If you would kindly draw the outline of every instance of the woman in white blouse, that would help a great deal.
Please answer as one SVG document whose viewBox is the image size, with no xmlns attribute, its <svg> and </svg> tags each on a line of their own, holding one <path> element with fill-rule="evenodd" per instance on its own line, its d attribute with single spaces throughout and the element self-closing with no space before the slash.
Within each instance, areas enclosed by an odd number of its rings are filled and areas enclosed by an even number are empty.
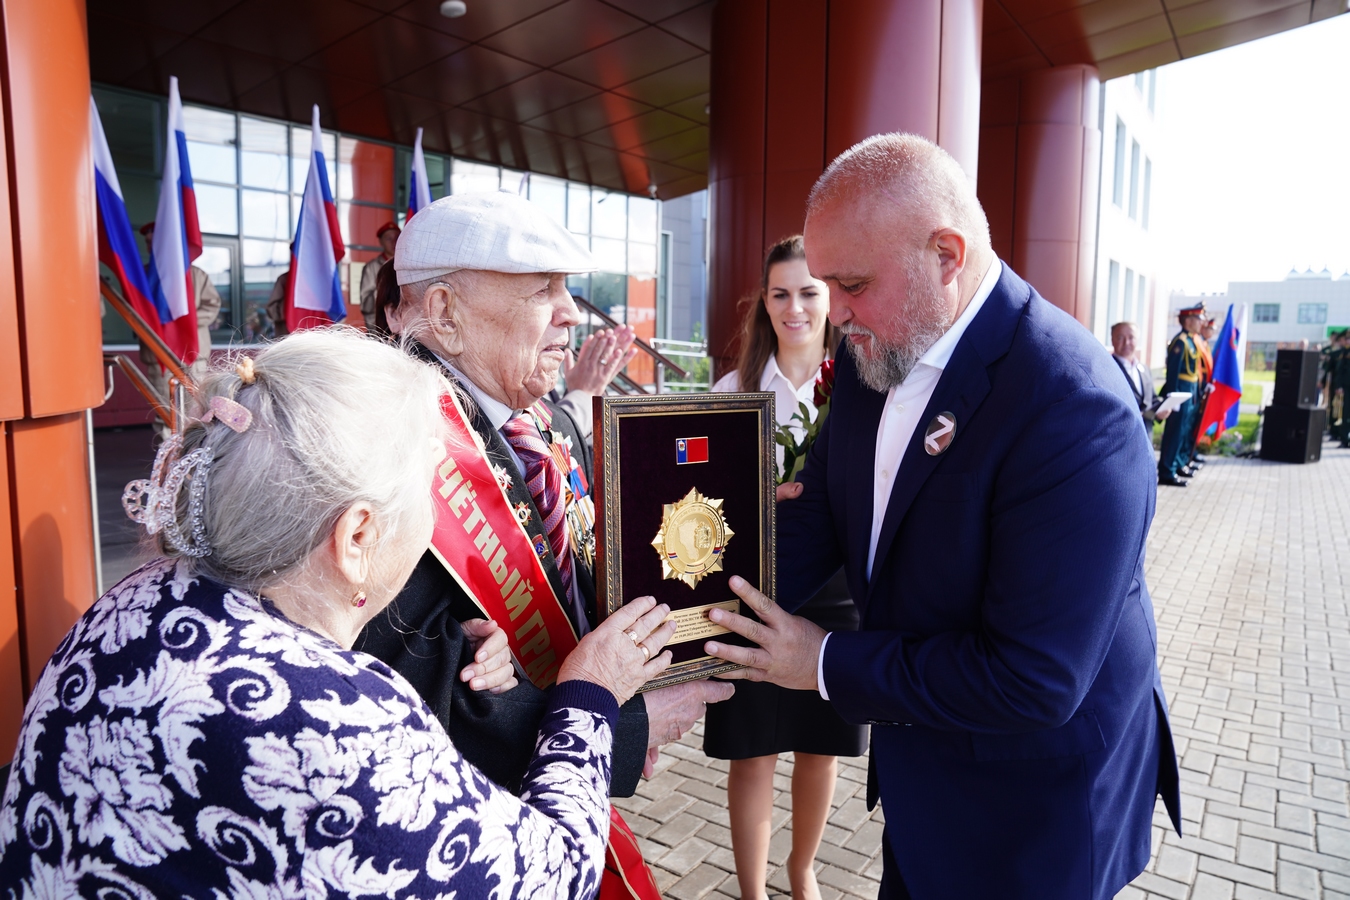
<svg viewBox="0 0 1350 900">
<path fill-rule="evenodd" d="M 836 777 L 836 756 L 861 756 L 866 743 L 866 727 L 847 724 L 817 692 L 786 690 L 771 684 L 740 681 L 732 700 L 709 707 L 705 732 L 705 753 L 715 758 L 730 760 L 728 798 L 733 848 L 741 894 L 747 900 L 766 898 L 766 871 L 772 826 L 773 776 L 779 752 L 795 752 L 792 782 L 792 850 L 786 865 L 794 900 L 817 900 L 820 896 L 812 867 L 830 808 Z M 840 341 L 839 332 L 828 323 L 828 288 L 809 275 L 800 235 L 781 240 L 767 253 L 759 293 L 747 299 L 738 367 L 715 383 L 713 391 L 774 391 L 778 424 L 793 427 L 799 442 L 804 434 L 793 418 L 804 402 L 814 422 L 817 412 L 813 398 L 823 362 Z M 858 615 L 841 572 L 798 612 L 830 631 L 857 629 Z M 785 451 L 777 447 L 780 470 Z"/>
</svg>

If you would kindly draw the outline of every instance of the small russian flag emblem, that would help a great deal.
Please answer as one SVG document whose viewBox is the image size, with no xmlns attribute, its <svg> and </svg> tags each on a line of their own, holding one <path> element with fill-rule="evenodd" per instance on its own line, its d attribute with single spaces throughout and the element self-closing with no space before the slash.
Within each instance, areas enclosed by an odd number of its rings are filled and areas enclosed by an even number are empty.
<svg viewBox="0 0 1350 900">
<path fill-rule="evenodd" d="M 677 464 L 705 463 L 709 460 L 708 437 L 692 437 L 676 439 L 676 458 Z"/>
</svg>

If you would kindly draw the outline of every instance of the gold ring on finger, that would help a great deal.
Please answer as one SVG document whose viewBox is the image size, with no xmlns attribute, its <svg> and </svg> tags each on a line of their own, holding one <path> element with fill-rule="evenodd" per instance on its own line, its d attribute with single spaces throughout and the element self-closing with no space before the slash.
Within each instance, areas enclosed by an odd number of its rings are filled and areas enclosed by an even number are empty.
<svg viewBox="0 0 1350 900">
<path fill-rule="evenodd" d="M 644 662 L 648 661 L 651 657 L 651 652 L 648 647 L 644 644 L 637 644 L 638 647 L 642 652 L 644 656 Z"/>
</svg>

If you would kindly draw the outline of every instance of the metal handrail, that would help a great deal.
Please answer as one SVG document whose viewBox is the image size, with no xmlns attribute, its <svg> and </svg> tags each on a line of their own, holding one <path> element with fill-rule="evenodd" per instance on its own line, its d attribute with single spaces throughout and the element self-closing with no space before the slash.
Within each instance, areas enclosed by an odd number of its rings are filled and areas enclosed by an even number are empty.
<svg viewBox="0 0 1350 900">
<path fill-rule="evenodd" d="M 124 319 L 144 345 L 149 348 L 159 363 L 167 372 L 190 392 L 196 394 L 196 384 L 187 373 L 186 368 L 182 361 L 165 343 L 158 333 L 154 331 L 136 310 L 100 279 L 100 291 L 103 297 L 116 312 Z"/>
<path fill-rule="evenodd" d="M 176 430 L 177 414 L 172 405 L 149 380 L 142 370 L 126 355 L 105 353 L 103 359 L 110 372 L 114 366 L 119 368 L 141 395 L 146 399 L 155 415 L 172 430 Z"/>
<path fill-rule="evenodd" d="M 640 350 L 681 378 L 688 378 L 689 373 L 670 359 L 639 338 L 635 338 L 634 343 Z M 578 306 L 599 318 L 611 327 L 618 327 L 622 324 L 582 298 L 573 296 Z"/>
</svg>

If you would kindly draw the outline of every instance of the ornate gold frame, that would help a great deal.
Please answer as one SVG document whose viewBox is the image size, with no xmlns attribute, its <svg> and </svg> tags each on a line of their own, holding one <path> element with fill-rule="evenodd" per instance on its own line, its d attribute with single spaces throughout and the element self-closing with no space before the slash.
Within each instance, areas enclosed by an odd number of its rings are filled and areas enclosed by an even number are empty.
<svg viewBox="0 0 1350 900">
<path fill-rule="evenodd" d="M 624 600 L 620 553 L 609 553 L 621 534 L 622 516 L 616 486 L 621 477 L 619 425 L 622 418 L 641 416 L 676 416 L 694 413 L 758 412 L 760 450 L 759 454 L 760 510 L 757 526 L 760 551 L 759 588 L 774 598 L 776 581 L 775 530 L 776 516 L 774 463 L 776 420 L 772 392 L 750 393 L 680 394 L 597 397 L 594 401 L 594 485 L 597 511 L 596 544 L 597 611 L 601 620 L 616 610 Z M 670 666 L 666 673 L 641 687 L 644 691 L 731 672 L 742 667 L 706 656 Z M 747 535 L 752 529 L 737 532 Z M 649 545 L 642 551 L 651 552 Z"/>
</svg>

